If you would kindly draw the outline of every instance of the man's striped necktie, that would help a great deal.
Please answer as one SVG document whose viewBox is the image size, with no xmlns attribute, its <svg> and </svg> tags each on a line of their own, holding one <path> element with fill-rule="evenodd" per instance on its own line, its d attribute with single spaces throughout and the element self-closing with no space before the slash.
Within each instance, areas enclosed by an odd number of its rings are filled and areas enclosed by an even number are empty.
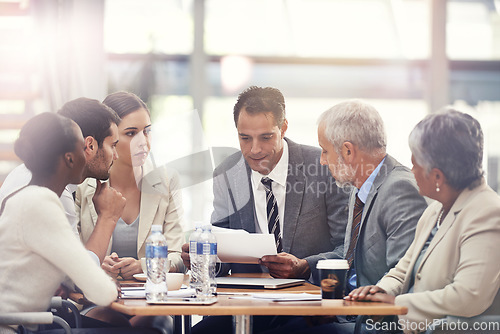
<svg viewBox="0 0 500 334">
<path fill-rule="evenodd" d="M 276 244 L 277 251 L 278 253 L 282 252 L 282 239 L 279 220 L 278 207 L 276 198 L 273 193 L 272 188 L 272 181 L 269 177 L 264 177 L 261 181 L 265 188 L 266 196 L 266 204 L 267 218 L 269 233 L 274 235 Z"/>
<path fill-rule="evenodd" d="M 350 269 L 354 260 L 355 250 L 359 234 L 364 203 L 360 199 L 356 193 L 356 198 L 354 206 L 353 215 L 352 227 L 351 232 L 351 239 L 348 251 L 347 250 L 346 258 L 348 262 Z"/>
</svg>

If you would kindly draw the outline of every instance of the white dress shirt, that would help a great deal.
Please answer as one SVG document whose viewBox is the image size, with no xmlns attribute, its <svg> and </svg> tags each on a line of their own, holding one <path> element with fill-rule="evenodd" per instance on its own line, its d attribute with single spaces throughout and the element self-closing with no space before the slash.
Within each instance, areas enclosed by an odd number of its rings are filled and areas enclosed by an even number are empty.
<svg viewBox="0 0 500 334">
<path fill-rule="evenodd" d="M 280 227 L 282 238 L 284 238 L 283 231 L 286 194 L 286 181 L 288 173 L 288 163 L 289 159 L 288 148 L 286 141 L 282 139 L 283 147 L 283 152 L 281 157 L 274 169 L 267 175 L 262 174 L 253 170 L 251 174 L 251 181 L 254 200 L 254 207 L 257 220 L 256 227 L 256 232 L 260 233 L 269 234 L 267 219 L 266 196 L 265 188 L 261 181 L 265 177 L 272 179 L 272 190 L 277 202 Z"/>
</svg>

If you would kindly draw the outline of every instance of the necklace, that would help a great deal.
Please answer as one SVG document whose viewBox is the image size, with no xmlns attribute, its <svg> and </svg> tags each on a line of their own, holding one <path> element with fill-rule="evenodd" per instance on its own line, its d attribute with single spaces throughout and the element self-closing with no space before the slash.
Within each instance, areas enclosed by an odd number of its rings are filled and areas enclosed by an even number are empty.
<svg viewBox="0 0 500 334">
<path fill-rule="evenodd" d="M 437 228 L 439 229 L 441 225 L 442 221 L 441 221 L 444 211 L 444 210 L 443 208 L 440 212 L 440 213 L 437 219 Z"/>
</svg>

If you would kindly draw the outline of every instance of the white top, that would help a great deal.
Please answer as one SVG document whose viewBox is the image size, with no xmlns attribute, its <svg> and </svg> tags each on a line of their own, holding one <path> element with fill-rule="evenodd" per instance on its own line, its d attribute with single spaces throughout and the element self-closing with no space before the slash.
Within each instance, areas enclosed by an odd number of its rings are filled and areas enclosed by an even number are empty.
<svg viewBox="0 0 500 334">
<path fill-rule="evenodd" d="M 83 292 L 88 299 L 98 305 L 107 306 L 117 298 L 117 288 L 111 279 L 90 257 L 67 223 L 63 208 L 55 193 L 45 187 L 33 186 L 28 186 L 7 200 L 4 211 L 0 217 L 0 286 L 0 312 L 46 311 L 50 303 L 51 298 L 56 290 L 67 275 Z"/>
<path fill-rule="evenodd" d="M 267 175 L 262 174 L 253 170 L 251 173 L 252 187 L 256 217 L 257 218 L 256 231 L 259 233 L 269 234 L 267 220 L 266 197 L 265 188 L 261 181 L 263 177 L 267 177 L 273 180 L 272 185 L 272 191 L 277 201 L 280 226 L 282 237 L 284 239 L 284 218 L 286 194 L 286 181 L 288 173 L 288 160 L 289 162 L 288 146 L 286 141 L 282 139 L 283 147 L 283 152 L 281 157 L 274 169 Z"/>
<path fill-rule="evenodd" d="M 12 170 L 7 176 L 0 188 L 0 206 L 5 197 L 24 186 L 28 185 L 32 177 L 31 171 L 23 163 Z M 77 227 L 79 219 L 76 213 L 74 199 L 72 194 L 76 191 L 76 185 L 69 184 L 65 188 L 60 196 L 60 200 L 62 204 L 68 221 L 75 235 L 79 236 Z M 100 265 L 99 257 L 91 251 L 88 251 L 89 254 L 96 263 Z"/>
</svg>

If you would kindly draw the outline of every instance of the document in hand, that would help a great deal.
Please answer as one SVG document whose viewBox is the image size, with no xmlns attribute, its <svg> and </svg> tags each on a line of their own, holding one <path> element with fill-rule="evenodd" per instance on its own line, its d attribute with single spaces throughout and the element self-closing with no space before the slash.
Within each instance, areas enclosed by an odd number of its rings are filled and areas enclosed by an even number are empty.
<svg viewBox="0 0 500 334">
<path fill-rule="evenodd" d="M 211 231 L 215 234 L 217 241 L 217 255 L 221 262 L 230 263 L 240 263 L 257 264 L 259 259 L 265 255 L 276 255 L 277 253 L 274 239 L 274 235 L 268 234 L 252 233 L 242 230 L 237 230 L 214 227 Z"/>
</svg>

